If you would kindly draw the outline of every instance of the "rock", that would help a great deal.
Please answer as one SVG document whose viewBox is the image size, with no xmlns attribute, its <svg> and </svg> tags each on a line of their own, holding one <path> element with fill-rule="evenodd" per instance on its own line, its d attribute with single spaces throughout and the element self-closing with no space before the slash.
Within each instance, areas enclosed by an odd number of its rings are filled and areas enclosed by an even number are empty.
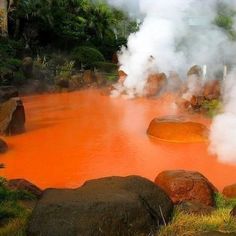
<svg viewBox="0 0 236 236">
<path fill-rule="evenodd" d="M 95 82 L 95 76 L 93 71 L 89 70 L 85 70 L 83 76 L 83 80 L 84 84 L 88 84 L 87 85 L 92 83 Z"/>
<path fill-rule="evenodd" d="M 25 114 L 24 107 L 22 101 L 18 98 L 11 98 L 10 100 L 0 105 L 0 133 L 1 133 L 5 135 L 11 135 L 20 134 L 24 132 L 25 132 Z"/>
<path fill-rule="evenodd" d="M 181 117 L 162 117 L 153 119 L 150 124 L 147 130 L 147 134 L 152 137 L 153 137 L 162 141 L 175 142 L 182 143 L 203 142 L 207 141 L 208 133 L 209 132 L 206 126 L 200 123 L 187 121 Z"/>
<path fill-rule="evenodd" d="M 38 198 L 40 198 L 42 194 L 42 190 L 35 185 L 26 180 L 22 179 L 12 179 L 8 181 L 7 186 L 9 189 L 13 190 L 17 190 L 26 191 L 30 193 Z"/>
<path fill-rule="evenodd" d="M 22 70 L 24 74 L 26 77 L 27 78 L 32 78 L 33 72 L 33 59 L 30 57 L 25 57 L 22 62 Z"/>
<path fill-rule="evenodd" d="M 163 73 L 159 73 L 161 74 L 153 74 L 148 77 L 147 83 L 145 87 L 145 92 L 146 96 L 153 96 L 158 95 L 158 94 L 164 87 L 167 82 L 167 78 L 165 74 Z"/>
<path fill-rule="evenodd" d="M 177 92 L 175 91 L 180 91 L 183 85 L 183 82 L 178 74 L 179 73 L 177 73 L 173 71 L 171 71 L 168 78 L 168 90 L 170 91 Z"/>
<path fill-rule="evenodd" d="M 118 81 L 120 84 L 124 84 L 125 81 L 128 75 L 122 70 L 119 70 L 118 73 L 118 79 L 119 77 Z"/>
<path fill-rule="evenodd" d="M 6 142 L 4 140 L 0 139 L 0 153 L 4 153 L 8 150 L 8 146 Z"/>
<path fill-rule="evenodd" d="M 187 214 L 207 215 L 211 214 L 214 210 L 214 208 L 210 206 L 208 206 L 199 202 L 193 201 L 184 201 L 177 205 L 177 209 Z"/>
<path fill-rule="evenodd" d="M 188 78 L 189 77 L 193 75 L 196 75 L 198 77 L 202 77 L 202 68 L 200 66 L 196 65 L 195 65 L 191 67 L 187 73 Z"/>
<path fill-rule="evenodd" d="M 208 180 L 208 179 L 198 172 L 187 171 L 183 170 L 174 170 L 172 171 L 165 171 L 159 174 L 155 180 L 155 183 L 159 186 L 165 191 L 175 204 L 185 201 L 193 200 L 209 206 L 215 206 L 214 194 L 217 190 Z"/>
<path fill-rule="evenodd" d="M 159 228 L 163 221 L 168 222 L 172 211 L 173 205 L 170 199 L 160 188 L 150 181 L 141 177 L 135 176 L 127 177 L 110 177 L 86 182 L 82 187 L 73 190 L 69 189 L 49 189 L 44 192 L 36 207 L 33 212 L 27 231 L 28 236 L 50 235 L 51 236 L 80 236 L 101 235 L 105 236 L 118 235 L 127 235 L 131 236 L 142 235 L 153 235 Z"/>
<path fill-rule="evenodd" d="M 98 86 L 102 86 L 106 85 L 107 80 L 104 73 L 100 72 L 96 72 L 95 75 L 95 79 L 98 85 Z"/>
<path fill-rule="evenodd" d="M 236 198 L 236 184 L 231 185 L 227 186 L 223 189 L 223 192 L 222 192 L 224 196 L 228 197 L 229 198 Z"/>
<path fill-rule="evenodd" d="M 196 96 L 194 94 L 190 100 L 191 108 L 194 110 L 199 110 L 202 106 L 204 101 L 204 97 L 202 96 Z"/>
<path fill-rule="evenodd" d="M 63 89 L 63 88 L 68 89 L 69 87 L 69 79 L 68 78 L 64 78 L 60 77 L 61 78 L 56 78 L 56 85 Z"/>
<path fill-rule="evenodd" d="M 203 89 L 203 93 L 204 97 L 208 100 L 217 99 L 219 99 L 221 95 L 221 82 L 218 80 L 212 80 L 207 82 L 206 82 Z"/>
<path fill-rule="evenodd" d="M 13 86 L 0 86 L 0 103 L 1 103 L 5 102 L 14 97 L 18 97 L 19 95 L 17 88 Z"/>
</svg>

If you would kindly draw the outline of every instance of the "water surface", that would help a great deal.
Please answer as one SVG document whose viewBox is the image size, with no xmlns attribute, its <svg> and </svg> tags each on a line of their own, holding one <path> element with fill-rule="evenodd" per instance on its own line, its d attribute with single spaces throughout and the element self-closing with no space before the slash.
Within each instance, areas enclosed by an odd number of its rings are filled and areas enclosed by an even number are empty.
<svg viewBox="0 0 236 236">
<path fill-rule="evenodd" d="M 147 137 L 146 130 L 151 120 L 155 117 L 165 115 L 172 115 L 174 106 L 170 103 L 171 95 L 160 99 L 145 99 L 127 100 L 120 98 L 113 99 L 107 96 L 102 95 L 100 90 L 85 90 L 80 92 L 31 96 L 23 98 L 27 115 L 27 133 L 18 136 L 5 138 L 10 147 L 10 151 L 0 157 L 2 162 L 6 165 L 5 169 L 0 170 L 0 174 L 10 178 L 25 178 L 43 188 L 52 187 L 78 187 L 86 180 L 96 178 L 115 175 L 123 176 L 132 175 L 140 175 L 153 180 L 159 172 L 164 170 L 179 169 L 197 170 L 204 174 L 220 189 L 226 185 L 236 182 L 236 166 L 219 163 L 215 156 L 209 155 L 207 149 L 207 143 L 185 144 L 175 144 L 156 141 Z M 205 123 L 210 123 L 206 120 L 198 117 L 194 118 Z"/>
</svg>

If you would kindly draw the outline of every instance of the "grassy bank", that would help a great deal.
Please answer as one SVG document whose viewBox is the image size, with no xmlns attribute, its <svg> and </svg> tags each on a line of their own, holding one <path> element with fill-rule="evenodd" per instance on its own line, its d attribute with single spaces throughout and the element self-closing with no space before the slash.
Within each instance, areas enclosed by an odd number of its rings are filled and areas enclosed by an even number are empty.
<svg viewBox="0 0 236 236">
<path fill-rule="evenodd" d="M 32 211 L 31 204 L 35 199 L 35 197 L 27 192 L 23 191 L 13 190 L 8 189 L 6 183 L 4 179 L 1 179 L 0 182 L 0 236 L 25 236 L 25 227 L 28 221 L 28 219 Z"/>
<path fill-rule="evenodd" d="M 230 217 L 230 212 L 236 204 L 236 199 L 225 199 L 222 195 L 218 194 L 216 196 L 216 208 L 211 215 L 201 215 L 187 214 L 176 209 L 175 209 L 172 220 L 167 226 L 163 227 L 157 235 L 160 236 L 188 236 L 197 235 L 204 232 L 208 232 L 217 231 L 227 233 L 236 232 L 236 218 Z"/>
</svg>

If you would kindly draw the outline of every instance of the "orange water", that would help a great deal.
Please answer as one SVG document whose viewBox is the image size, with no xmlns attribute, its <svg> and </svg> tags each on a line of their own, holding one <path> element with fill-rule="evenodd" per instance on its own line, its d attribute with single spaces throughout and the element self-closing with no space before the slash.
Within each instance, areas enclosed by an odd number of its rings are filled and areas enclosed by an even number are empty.
<svg viewBox="0 0 236 236">
<path fill-rule="evenodd" d="M 236 166 L 219 163 L 215 157 L 208 154 L 206 143 L 186 144 L 177 144 L 161 142 L 151 139 L 146 134 L 146 130 L 151 120 L 155 117 L 165 115 L 171 115 L 174 107 L 168 102 L 173 98 L 166 96 L 161 99 L 145 99 L 127 100 L 120 98 L 113 99 L 107 96 L 103 96 L 99 90 L 86 90 L 80 92 L 34 96 L 23 98 L 27 115 L 27 132 L 22 135 L 5 138 L 11 148 L 9 152 L 0 156 L 0 162 L 5 163 L 6 168 L 0 170 L 0 174 L 10 178 L 25 178 L 43 188 L 50 187 L 76 187 L 81 185 L 85 180 L 114 175 L 125 176 L 134 174 L 143 176 L 153 180 L 160 171 L 170 169 L 184 169 L 200 171 L 205 175 L 221 190 L 223 186 L 236 182 Z M 205 124 L 210 122 L 202 119 Z"/>
</svg>

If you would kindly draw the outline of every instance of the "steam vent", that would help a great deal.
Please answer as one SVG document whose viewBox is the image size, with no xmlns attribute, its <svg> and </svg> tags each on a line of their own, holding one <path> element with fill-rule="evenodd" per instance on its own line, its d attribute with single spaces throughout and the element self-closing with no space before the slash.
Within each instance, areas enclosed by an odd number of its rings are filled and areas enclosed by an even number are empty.
<svg viewBox="0 0 236 236">
<path fill-rule="evenodd" d="M 164 117 L 160 118 L 156 118 L 152 120 L 148 128 L 147 133 L 150 136 L 158 139 L 162 141 L 180 143 L 185 143 L 204 142 L 208 140 L 208 133 L 209 131 L 206 126 L 200 123 L 188 121 L 181 117 Z"/>
</svg>

